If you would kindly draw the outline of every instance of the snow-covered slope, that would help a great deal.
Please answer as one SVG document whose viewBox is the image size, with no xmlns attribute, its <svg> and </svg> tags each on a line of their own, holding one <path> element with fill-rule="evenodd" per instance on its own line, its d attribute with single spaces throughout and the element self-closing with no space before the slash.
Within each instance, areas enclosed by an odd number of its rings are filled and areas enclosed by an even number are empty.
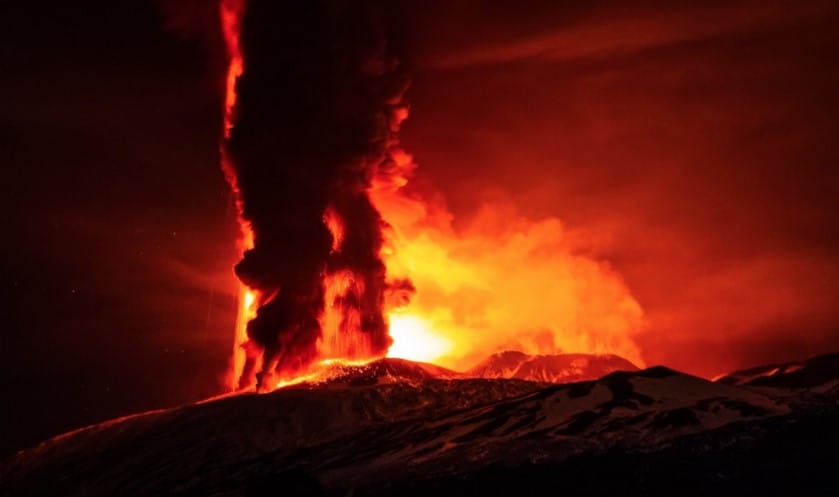
<svg viewBox="0 0 839 497">
<path fill-rule="evenodd" d="M 514 378 L 532 381 L 555 383 L 566 383 L 593 380 L 604 376 L 615 371 L 635 371 L 639 369 L 630 362 L 618 356 L 610 354 L 599 355 L 588 354 L 529 355 L 516 351 L 507 351 L 494 354 L 466 373 L 467 376 L 485 378 Z"/>
<path fill-rule="evenodd" d="M 595 381 L 554 386 L 511 379 L 427 379 L 409 363 L 385 361 L 371 369 L 347 372 L 336 381 L 293 387 L 262 395 L 243 395 L 127 418 L 93 426 L 49 440 L 0 464 L 0 495 L 55 495 L 58 487 L 60 495 L 240 495 L 256 479 L 294 469 L 313 476 L 326 488 L 341 489 L 409 480 L 417 476 L 456 474 L 495 464 L 541 463 L 615 447 L 657 447 L 690 434 L 712 430 L 729 424 L 779 416 L 789 412 L 789 406 L 751 389 L 711 382 L 660 367 L 634 372 L 617 372 Z M 396 381 L 401 374 L 408 374 L 411 381 Z"/>
<path fill-rule="evenodd" d="M 785 388 L 812 388 L 835 383 L 839 378 L 839 353 L 818 356 L 807 360 L 768 365 L 737 371 L 718 377 L 714 381 L 725 384 Z"/>
<path fill-rule="evenodd" d="M 618 372 L 596 381 L 547 387 L 523 396 L 436 417 L 382 425 L 358 438 L 346 437 L 339 452 L 325 451 L 338 469 L 320 466 L 316 459 L 309 462 L 338 480 L 365 481 L 374 475 L 365 475 L 364 468 L 373 466 L 386 473 L 408 477 L 411 472 L 429 473 L 450 471 L 454 468 L 477 467 L 495 463 L 519 464 L 535 460 L 555 460 L 588 451 L 601 450 L 618 445 L 631 447 L 656 446 L 686 435 L 715 429 L 730 423 L 781 415 L 789 412 L 788 407 L 760 393 L 711 382 L 660 367 L 632 373 Z"/>
</svg>

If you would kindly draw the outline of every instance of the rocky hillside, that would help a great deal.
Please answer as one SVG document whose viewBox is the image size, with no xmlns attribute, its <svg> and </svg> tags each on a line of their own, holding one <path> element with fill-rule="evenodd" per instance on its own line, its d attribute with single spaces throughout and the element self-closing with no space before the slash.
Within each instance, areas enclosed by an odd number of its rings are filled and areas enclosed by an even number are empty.
<svg viewBox="0 0 839 497">
<path fill-rule="evenodd" d="M 783 458 L 776 451 L 798 443 L 811 444 L 795 454 L 799 463 L 816 469 L 837 459 L 834 448 L 819 448 L 833 438 L 831 433 L 814 434 L 812 426 L 835 427 L 837 398 L 823 387 L 839 378 L 829 378 L 794 395 L 771 387 L 712 382 L 661 367 L 635 371 L 619 371 L 591 381 L 555 385 L 514 379 L 450 379 L 438 377 L 424 365 L 398 360 L 385 360 L 362 367 L 335 368 L 328 381 L 301 384 L 266 394 L 245 394 L 115 420 L 56 437 L 4 461 L 0 467 L 0 495 L 134 496 L 173 495 L 256 496 L 290 492 L 301 495 L 417 495 L 459 495 L 481 487 L 482 495 L 503 495 L 557 474 L 578 473 L 584 479 L 567 482 L 567 488 L 589 493 L 607 491 L 626 466 L 647 475 L 651 482 L 678 481 L 674 476 L 716 480 L 707 473 L 717 459 L 736 465 L 730 471 L 754 471 L 756 462 L 766 458 L 765 478 L 788 478 L 787 474 L 770 468 Z M 671 469 L 672 464 L 683 459 L 700 465 Z M 599 466 L 616 477 L 597 476 Z M 642 482 L 628 473 L 626 484 Z M 817 397 L 803 395 L 815 388 L 821 392 Z"/>
</svg>

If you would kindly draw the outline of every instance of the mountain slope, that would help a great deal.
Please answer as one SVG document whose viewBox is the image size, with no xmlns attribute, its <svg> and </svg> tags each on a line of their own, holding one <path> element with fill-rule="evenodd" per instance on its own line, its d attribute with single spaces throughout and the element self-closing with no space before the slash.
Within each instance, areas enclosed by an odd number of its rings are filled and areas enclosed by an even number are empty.
<svg viewBox="0 0 839 497">
<path fill-rule="evenodd" d="M 488 378 L 511 378 L 552 383 L 567 383 L 593 380 L 604 376 L 615 371 L 637 371 L 638 369 L 634 364 L 618 356 L 610 354 L 599 355 L 588 354 L 529 355 L 516 351 L 507 351 L 494 354 L 464 374 L 471 377 Z"/>
<path fill-rule="evenodd" d="M 337 382 L 293 387 L 262 395 L 242 395 L 108 422 L 51 439 L 0 464 L 0 495 L 53 495 L 57 487 L 63 495 L 245 495 L 265 481 L 310 485 L 339 493 L 352 487 L 358 491 L 425 478 L 470 474 L 499 463 L 507 466 L 558 464 L 567 459 L 623 447 L 650 450 L 696 434 L 712 432 L 733 424 L 755 422 L 789 415 L 791 407 L 758 391 L 704 380 L 659 367 L 636 372 L 615 372 L 597 381 L 551 386 L 526 381 L 474 379 L 450 380 L 411 377 L 411 381 L 392 381 L 403 372 L 421 376 L 410 363 L 386 361 L 372 369 L 389 382 L 370 381 L 370 371 L 358 373 L 366 381 L 356 381 L 352 372 Z"/>
<path fill-rule="evenodd" d="M 835 386 L 839 380 L 839 352 L 815 357 L 804 361 L 798 361 L 762 366 L 733 372 L 715 379 L 716 382 L 733 385 L 745 385 L 765 387 L 788 388 L 812 388 L 820 386 Z"/>
<path fill-rule="evenodd" d="M 762 394 L 725 385 L 720 385 L 660 367 L 633 373 L 617 372 L 596 381 L 547 387 L 526 395 L 425 420 L 416 420 L 380 425 L 358 437 L 348 436 L 339 444 L 340 450 L 333 452 L 330 447 L 319 447 L 317 458 L 305 462 L 344 484 L 346 479 L 355 483 L 376 480 L 382 473 L 408 478 L 412 474 L 437 474 L 451 469 L 478 468 L 492 463 L 521 464 L 534 459 L 556 461 L 575 454 L 617 446 L 652 446 L 662 444 L 685 435 L 714 429 L 731 423 L 786 414 L 790 408 Z M 376 475 L 365 475 L 365 467 L 377 467 Z M 326 466 L 321 463 L 324 458 L 330 462 Z"/>
</svg>

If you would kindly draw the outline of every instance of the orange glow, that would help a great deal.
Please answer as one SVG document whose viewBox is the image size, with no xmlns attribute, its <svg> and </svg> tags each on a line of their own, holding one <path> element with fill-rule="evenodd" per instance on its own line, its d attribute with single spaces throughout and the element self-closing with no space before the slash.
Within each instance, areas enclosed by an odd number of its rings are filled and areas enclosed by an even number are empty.
<svg viewBox="0 0 839 497">
<path fill-rule="evenodd" d="M 331 248 L 333 253 L 339 252 L 344 238 L 344 227 L 337 213 L 331 208 L 327 208 L 323 218 L 324 223 L 327 227 L 333 239 Z"/>
<path fill-rule="evenodd" d="M 228 59 L 228 66 L 226 75 L 224 121 L 224 136 L 228 137 L 233 124 L 233 113 L 235 108 L 236 98 L 235 86 L 238 78 L 243 72 L 244 68 L 243 59 L 239 45 L 239 37 L 240 25 L 244 10 L 244 0 L 221 0 L 220 7 L 220 16 L 222 27 L 222 31 L 227 49 Z"/>
<path fill-rule="evenodd" d="M 304 383 L 317 383 L 327 381 L 333 376 L 336 370 L 332 368 L 335 366 L 362 366 L 375 360 L 375 357 L 370 359 L 359 359 L 355 360 L 343 359 L 326 359 L 318 361 L 312 364 L 307 368 L 306 372 L 285 378 L 279 379 L 274 385 L 276 389 L 297 385 Z M 337 371 L 340 372 L 340 367 Z"/>
<path fill-rule="evenodd" d="M 236 82 L 243 72 L 244 64 L 239 45 L 239 32 L 242 16 L 244 12 L 244 0 L 220 0 L 220 17 L 224 39 L 226 44 L 228 63 L 225 82 L 225 102 L 223 120 L 223 138 L 229 138 L 234 122 L 234 115 L 237 98 L 236 89 Z M 236 176 L 226 150 L 222 146 L 221 151 L 222 170 L 234 194 L 239 216 L 239 220 L 242 230 L 242 244 L 245 250 L 253 246 L 253 234 L 250 228 L 241 216 L 241 208 L 240 190 Z"/>
<path fill-rule="evenodd" d="M 606 264 L 580 252 L 560 221 L 552 218 L 535 221 L 523 218 L 506 205 L 488 204 L 468 223 L 453 224 L 453 217 L 440 202 L 430 202 L 409 192 L 408 180 L 416 165 L 393 137 L 388 143 L 388 159 L 380 165 L 368 194 L 387 224 L 382 255 L 389 281 L 409 280 L 417 292 L 410 298 L 399 298 L 385 310 L 393 343 L 386 356 L 438 364 L 456 370 L 465 370 L 494 352 L 511 349 L 533 354 L 565 352 L 615 353 L 639 365 L 644 365 L 632 336 L 643 324 L 643 312 L 617 273 Z M 271 376 L 265 383 L 280 387 L 314 380 L 329 362 L 364 362 L 375 359 L 369 336 L 361 330 L 362 316 L 353 303 L 364 293 L 365 277 L 347 269 L 323 274 L 324 309 L 320 319 L 321 335 L 317 342 L 318 360 L 304 371 L 283 373 L 290 377 Z M 261 364 L 244 373 L 247 360 L 256 365 L 262 354 L 247 337 L 247 323 L 255 317 L 257 308 L 271 298 L 240 285 L 239 311 L 228 383 L 231 390 L 252 386 Z M 245 0 L 221 0 L 220 14 L 228 55 L 223 135 L 228 139 L 234 130 L 237 80 L 245 69 L 238 41 Z M 235 195 L 241 229 L 240 248 L 243 253 L 254 246 L 254 231 L 242 218 L 240 192 L 230 159 L 222 146 L 222 167 Z M 323 214 L 323 222 L 332 236 L 332 253 L 340 255 L 345 235 L 344 220 L 330 207 Z M 388 119 L 394 136 L 410 112 L 397 98 Z"/>
<path fill-rule="evenodd" d="M 366 359 L 372 357 L 370 340 L 368 336 L 360 331 L 361 327 L 361 317 L 357 308 L 342 304 L 352 295 L 359 295 L 363 293 L 363 281 L 355 276 L 351 271 L 345 270 L 324 276 L 325 304 L 323 314 L 320 321 L 322 333 L 317 346 L 320 357 L 329 360 L 339 359 L 354 360 Z"/>
<path fill-rule="evenodd" d="M 389 317 L 390 325 L 390 334 L 394 341 L 386 356 L 391 357 L 423 362 L 434 363 L 438 361 L 452 350 L 452 343 L 445 337 L 435 333 L 430 322 L 418 316 L 399 313 L 391 313 Z"/>
<path fill-rule="evenodd" d="M 240 284 L 240 294 L 239 311 L 236 322 L 235 329 L 233 353 L 231 359 L 231 365 L 227 380 L 228 387 L 232 390 L 239 389 L 239 379 L 244 368 L 246 357 L 246 351 L 243 346 L 248 341 L 247 332 L 247 323 L 256 316 L 257 296 L 256 292 L 250 290 L 244 285 Z"/>
<path fill-rule="evenodd" d="M 243 60 L 239 45 L 239 30 L 244 8 L 244 0 L 220 0 L 220 17 L 224 39 L 227 47 L 228 65 L 225 83 L 225 101 L 223 125 L 223 136 L 228 139 L 233 126 L 236 101 L 236 83 L 244 68 Z M 238 291 L 239 295 L 239 308 L 235 328 L 233 349 L 230 362 L 230 367 L 226 376 L 226 385 L 231 392 L 241 387 L 240 381 L 248 354 L 245 346 L 248 342 L 247 331 L 247 323 L 255 317 L 259 299 L 257 292 L 240 283 Z M 240 228 L 239 250 L 243 253 L 254 246 L 254 235 L 250 226 L 243 218 L 239 186 L 230 160 L 223 146 L 221 152 L 222 171 L 234 194 Z M 258 356 L 252 352 L 251 356 Z"/>
<path fill-rule="evenodd" d="M 432 203 L 406 192 L 407 177 L 415 167 L 409 155 L 403 152 L 395 157 L 395 166 L 377 177 L 371 193 L 374 203 L 390 226 L 382 253 L 390 279 L 409 278 L 417 291 L 405 309 L 390 309 L 391 333 L 394 343 L 388 355 L 431 362 L 456 370 L 466 370 L 491 353 L 511 349 L 533 354 L 566 352 L 615 353 L 639 365 L 644 365 L 632 336 L 643 324 L 642 310 L 621 279 L 607 264 L 580 253 L 560 221 L 552 218 L 534 221 L 523 218 L 507 205 L 489 204 L 483 206 L 472 221 L 455 230 L 451 214 L 440 203 Z"/>
</svg>

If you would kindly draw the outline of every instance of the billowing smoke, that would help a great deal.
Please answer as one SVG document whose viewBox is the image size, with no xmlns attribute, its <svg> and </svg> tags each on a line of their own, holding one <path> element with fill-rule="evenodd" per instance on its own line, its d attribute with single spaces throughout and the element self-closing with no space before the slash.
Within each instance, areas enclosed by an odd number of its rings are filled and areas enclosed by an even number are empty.
<svg viewBox="0 0 839 497">
<path fill-rule="evenodd" d="M 354 1 L 303 1 L 247 0 L 238 39 L 245 70 L 235 84 L 236 100 L 231 129 L 224 145 L 238 191 L 242 218 L 253 233 L 253 243 L 234 270 L 240 279 L 258 295 L 256 316 L 246 328 L 252 353 L 244 374 L 260 369 L 262 382 L 274 372 L 297 372 L 318 358 L 339 357 L 359 358 L 383 355 L 390 344 L 383 308 L 386 288 L 384 265 L 380 257 L 383 220 L 367 195 L 373 177 L 392 166 L 399 124 L 405 114 L 402 98 L 408 82 L 389 46 L 374 9 L 369 3 Z"/>
</svg>

